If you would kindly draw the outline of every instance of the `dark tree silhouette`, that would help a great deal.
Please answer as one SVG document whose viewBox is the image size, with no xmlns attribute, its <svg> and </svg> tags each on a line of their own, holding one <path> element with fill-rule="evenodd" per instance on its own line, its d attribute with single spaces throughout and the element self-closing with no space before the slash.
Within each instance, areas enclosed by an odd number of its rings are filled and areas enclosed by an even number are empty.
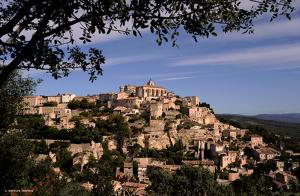
<svg viewBox="0 0 300 196">
<path fill-rule="evenodd" d="M 161 1 L 157 0 L 106 0 L 100 1 L 82 0 L 3 0 L 0 3 L 0 58 L 2 62 L 0 66 L 0 87 L 6 81 L 14 70 L 25 69 L 47 70 L 55 78 L 66 76 L 74 69 L 81 69 L 89 72 L 91 81 L 95 80 L 97 75 L 102 74 L 101 64 L 106 62 L 101 50 L 94 48 L 90 48 L 87 53 L 81 51 L 76 42 L 74 35 L 74 25 L 80 25 L 80 39 L 83 43 L 90 42 L 93 35 L 98 34 L 103 36 L 114 31 L 128 35 L 141 36 L 141 29 L 148 29 L 157 36 L 156 42 L 160 45 L 164 41 L 176 46 L 176 40 L 181 30 L 191 35 L 196 40 L 202 37 L 217 36 L 217 28 L 224 32 L 239 31 L 253 33 L 253 20 L 266 12 L 271 15 L 271 20 L 282 14 L 290 19 L 290 15 L 294 10 L 291 0 L 248 0 L 255 4 L 248 9 L 241 5 L 242 0 L 234 0 L 222 1 L 218 0 L 202 1 L 182 0 L 178 1 L 172 0 Z"/>
</svg>

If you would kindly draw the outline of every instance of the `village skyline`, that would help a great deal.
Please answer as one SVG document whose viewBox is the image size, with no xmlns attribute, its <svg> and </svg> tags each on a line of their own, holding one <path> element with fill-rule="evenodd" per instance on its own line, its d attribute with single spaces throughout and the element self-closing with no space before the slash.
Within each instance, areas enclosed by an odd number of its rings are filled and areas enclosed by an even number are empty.
<svg viewBox="0 0 300 196">
<path fill-rule="evenodd" d="M 41 78 L 44 82 L 39 85 L 36 94 L 52 94 L 70 92 L 80 95 L 114 91 L 122 84 L 141 84 L 150 78 L 181 95 L 196 95 L 202 97 L 204 101 L 211 103 L 218 113 L 254 114 L 267 113 L 293 113 L 300 112 L 300 105 L 298 101 L 300 97 L 299 79 L 300 73 L 300 29 L 300 12 L 297 8 L 292 15 L 292 20 L 276 19 L 270 23 L 268 17 L 263 17 L 255 22 L 254 34 L 242 34 L 242 32 L 234 32 L 226 34 L 220 32 L 217 37 L 199 39 L 197 43 L 182 31 L 177 41 L 179 48 L 173 47 L 171 43 L 164 43 L 159 47 L 155 41 L 156 37 L 147 30 L 141 32 L 143 38 L 114 33 L 110 35 L 92 38 L 92 42 L 86 45 L 77 42 L 83 51 L 87 51 L 89 47 L 95 47 L 101 49 L 107 61 L 103 66 L 103 76 L 99 76 L 95 82 L 90 83 L 87 73 L 80 71 L 74 71 L 66 78 L 55 80 L 48 73 L 37 71 L 24 72 L 24 76 L 31 76 L 37 79 Z M 296 8 L 300 7 L 298 0 L 294 2 Z"/>
</svg>

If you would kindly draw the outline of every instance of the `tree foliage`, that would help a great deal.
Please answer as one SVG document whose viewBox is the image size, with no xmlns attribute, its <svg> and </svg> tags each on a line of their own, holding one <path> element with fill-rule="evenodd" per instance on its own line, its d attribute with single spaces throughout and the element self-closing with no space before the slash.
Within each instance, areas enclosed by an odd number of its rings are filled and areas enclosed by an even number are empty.
<svg viewBox="0 0 300 196">
<path fill-rule="evenodd" d="M 81 99 L 83 100 L 73 100 L 68 103 L 68 108 L 73 110 L 76 109 L 91 109 L 95 107 L 96 106 L 95 103 L 91 103 L 87 101 L 89 100 L 85 99 Z"/>
<path fill-rule="evenodd" d="M 122 149 L 124 144 L 125 138 L 129 138 L 131 134 L 131 130 L 129 129 L 128 124 L 123 116 L 118 114 L 112 114 L 109 119 L 108 122 L 109 127 L 108 131 L 114 134 L 117 141 L 117 148 L 120 152 L 124 152 L 123 151 Z"/>
<path fill-rule="evenodd" d="M 217 117 L 220 121 L 242 129 L 248 129 L 250 134 L 258 134 L 263 136 L 264 142 L 270 144 L 274 145 L 278 148 L 283 148 L 283 150 L 292 150 L 295 152 L 300 152 L 299 137 L 300 139 L 300 127 L 298 123 L 291 123 L 274 121 L 257 119 L 252 117 L 247 116 L 227 115 L 222 115 L 218 114 Z"/>
<path fill-rule="evenodd" d="M 28 158 L 32 151 L 32 146 L 29 142 L 25 140 L 21 134 L 6 134 L 0 138 L 0 146 L 1 144 L 0 153 L 0 190 L 4 190 L 12 188 L 22 188 L 28 186 L 29 176 L 29 172 L 28 168 L 32 166 L 32 162 Z"/>
<path fill-rule="evenodd" d="M 45 107 L 55 107 L 59 104 L 55 101 L 48 101 L 50 102 L 46 102 L 42 105 Z"/>
<path fill-rule="evenodd" d="M 232 182 L 231 186 L 232 186 L 237 196 L 238 195 L 275 195 L 274 191 L 275 185 L 272 180 L 272 178 L 268 176 L 252 175 L 250 176 L 241 176 L 241 178 Z"/>
<path fill-rule="evenodd" d="M 2 61 L 0 77 L 0 86 L 6 81 L 12 72 L 17 69 L 30 69 L 47 70 L 55 78 L 68 75 L 71 70 L 79 68 L 90 73 L 90 80 L 94 80 L 98 74 L 102 74 L 101 65 L 106 61 L 101 50 L 92 47 L 86 52 L 80 50 L 75 34 L 80 34 L 79 41 L 85 43 L 90 42 L 93 35 L 103 36 L 112 32 L 127 34 L 140 35 L 143 29 L 148 29 L 157 36 L 156 42 L 160 45 L 164 42 L 170 41 L 176 47 L 176 41 L 180 31 L 182 30 L 191 35 L 196 41 L 202 37 L 216 36 L 218 30 L 228 32 L 241 30 L 244 32 L 253 33 L 253 20 L 264 13 L 270 13 L 272 19 L 284 15 L 289 18 L 294 9 L 291 5 L 293 0 L 249 0 L 255 4 L 248 9 L 241 5 L 241 0 L 224 1 L 216 0 L 204 1 L 146 0 L 140 1 L 136 0 L 128 1 L 123 0 L 103 1 L 81 0 L 5 0 L 0 2 L 0 57 Z M 78 29 L 74 28 L 77 24 Z"/>
<path fill-rule="evenodd" d="M 152 184 L 147 188 L 148 193 L 152 195 L 184 195 L 188 196 L 197 195 L 233 195 L 232 189 L 229 187 L 225 187 L 218 185 L 212 173 L 205 169 L 201 167 L 196 168 L 194 167 L 184 167 L 172 174 L 172 173 L 165 172 L 157 168 L 149 167 L 147 173 Z"/>
<path fill-rule="evenodd" d="M 23 111 L 24 103 L 23 105 L 22 99 L 23 101 L 23 96 L 32 94 L 34 91 L 37 82 L 30 78 L 23 78 L 19 73 L 15 72 L 9 77 L 9 78 L 7 82 L 6 82 L 4 86 L 0 87 L 0 133 L 5 132 L 8 127 L 14 121 L 15 117 Z"/>
</svg>

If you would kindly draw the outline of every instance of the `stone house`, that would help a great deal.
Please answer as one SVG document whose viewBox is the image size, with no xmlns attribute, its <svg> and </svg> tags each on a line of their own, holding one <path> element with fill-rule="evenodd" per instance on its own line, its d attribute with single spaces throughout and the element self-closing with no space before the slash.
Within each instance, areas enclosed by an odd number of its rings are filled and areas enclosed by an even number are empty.
<svg viewBox="0 0 300 196">
<path fill-rule="evenodd" d="M 235 140 L 237 137 L 237 130 L 227 129 L 222 132 L 222 136 L 226 138 L 230 138 Z"/>
<path fill-rule="evenodd" d="M 258 135 L 251 135 L 250 142 L 252 148 L 259 146 L 262 146 L 263 144 L 263 137 Z"/>
<path fill-rule="evenodd" d="M 67 93 L 63 94 L 61 96 L 61 102 L 64 103 L 68 103 L 73 100 L 76 96 L 75 94 Z"/>
<path fill-rule="evenodd" d="M 220 169 L 224 169 L 225 168 L 230 164 L 236 162 L 237 158 L 238 158 L 237 156 L 237 152 L 231 151 L 230 151 L 225 154 L 227 155 L 222 155 L 219 157 L 220 161 Z"/>
<path fill-rule="evenodd" d="M 131 85 L 127 84 L 128 85 L 120 86 L 119 90 L 120 89 L 119 93 L 120 91 L 120 93 L 123 92 L 124 92 L 129 95 L 136 95 L 136 86 L 135 85 Z"/>
<path fill-rule="evenodd" d="M 117 94 L 115 93 L 101 93 L 103 94 L 99 94 L 99 96 L 98 100 L 102 103 L 104 104 L 105 103 L 110 102 L 108 101 L 112 102 L 116 100 L 117 98 Z"/>
<path fill-rule="evenodd" d="M 43 103 L 47 102 L 47 101 L 44 97 L 40 96 L 26 96 L 23 98 L 23 102 L 24 102 L 26 107 L 36 107 L 43 106 Z"/>
<path fill-rule="evenodd" d="M 123 165 L 123 172 L 120 171 L 120 167 L 117 167 L 116 172 L 116 177 L 121 179 L 121 178 L 125 177 L 129 179 L 133 177 L 133 162 L 127 162 L 125 161 Z"/>
<path fill-rule="evenodd" d="M 214 114 L 213 114 L 209 108 L 203 107 L 191 107 L 188 112 L 189 114 L 189 118 L 193 121 L 197 122 L 201 124 L 214 124 L 216 122 L 216 118 Z"/>
<path fill-rule="evenodd" d="M 53 96 L 46 96 L 47 100 L 47 102 L 55 102 L 59 104 L 60 103 L 62 103 L 62 99 L 61 95 L 57 95 Z"/>
<path fill-rule="evenodd" d="M 115 113 L 122 114 L 126 109 L 127 111 L 127 108 L 123 106 L 118 106 L 114 108 L 113 111 Z"/>
<path fill-rule="evenodd" d="M 113 102 L 112 103 L 113 106 L 123 106 L 129 108 L 140 108 L 140 106 L 142 102 L 142 100 L 140 98 L 136 97 L 127 97 L 129 98 L 118 99 Z"/>
<path fill-rule="evenodd" d="M 276 150 L 272 148 L 268 147 L 261 147 L 263 148 L 255 149 L 254 150 L 254 155 L 257 159 L 264 160 L 269 160 L 273 159 L 277 156 L 281 154 Z"/>
<path fill-rule="evenodd" d="M 237 129 L 237 136 L 244 137 L 245 135 L 248 131 L 247 129 Z"/>
<path fill-rule="evenodd" d="M 225 147 L 221 141 L 220 141 L 218 142 L 217 142 L 213 144 L 210 145 L 210 149 L 211 157 L 215 157 L 218 156 L 219 153 L 224 152 L 225 148 Z"/>
<path fill-rule="evenodd" d="M 86 153 L 90 152 L 94 157 L 97 161 L 98 160 L 102 157 L 103 153 L 103 149 L 101 143 L 96 143 L 93 141 L 90 143 L 72 144 L 66 149 L 71 152 L 72 156 L 78 153 Z"/>
<path fill-rule="evenodd" d="M 131 195 L 139 196 L 143 196 L 147 195 L 146 191 L 145 190 L 148 185 L 148 184 L 132 182 L 125 182 L 121 185 L 122 187 L 122 189 L 127 191 L 128 192 L 133 194 Z M 125 193 L 121 191 L 120 194 L 116 194 L 118 195 L 122 195 Z"/>
<path fill-rule="evenodd" d="M 163 112 L 163 103 L 159 101 L 157 102 L 155 101 L 154 103 L 154 101 L 150 103 L 150 111 L 151 117 L 156 118 L 154 119 L 161 117 Z"/>
<path fill-rule="evenodd" d="M 87 96 L 77 96 L 72 100 L 77 101 L 81 101 L 85 99 L 86 100 L 90 103 L 92 103 L 96 102 L 99 98 L 99 96 L 97 95 L 89 95 Z"/>
<path fill-rule="evenodd" d="M 211 173 L 215 173 L 216 167 L 214 163 L 214 161 L 210 160 L 182 160 L 182 164 L 185 165 L 191 166 L 193 167 L 197 167 L 201 166 L 206 169 L 210 171 Z"/>
<path fill-rule="evenodd" d="M 175 104 L 176 98 L 177 97 L 173 97 L 169 98 L 165 97 L 163 98 L 161 98 L 161 100 L 163 104 L 163 110 L 164 112 L 170 110 L 174 109 L 175 110 L 179 110 L 180 108 L 180 106 Z"/>
<path fill-rule="evenodd" d="M 149 183 L 149 179 L 147 175 L 147 167 L 150 166 L 161 166 L 166 165 L 166 162 L 158 161 L 152 158 L 133 158 L 133 161 L 136 161 L 138 164 L 138 174 L 139 182 L 144 182 Z"/>
<path fill-rule="evenodd" d="M 182 100 L 183 106 L 188 107 L 198 106 L 200 103 L 200 98 L 197 96 L 185 96 L 187 97 L 183 97 Z"/>
<path fill-rule="evenodd" d="M 277 168 L 277 171 L 284 171 L 284 167 L 285 167 L 284 161 L 282 161 L 274 159 L 273 161 L 272 159 L 273 164 L 274 162 Z"/>
</svg>

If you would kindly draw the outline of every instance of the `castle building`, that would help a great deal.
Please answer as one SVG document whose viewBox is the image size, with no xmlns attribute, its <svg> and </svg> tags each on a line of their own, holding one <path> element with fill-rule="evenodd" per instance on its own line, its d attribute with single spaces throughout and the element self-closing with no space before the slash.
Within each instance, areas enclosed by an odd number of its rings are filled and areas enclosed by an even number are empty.
<svg viewBox="0 0 300 196">
<path fill-rule="evenodd" d="M 150 79 L 145 85 L 141 86 L 137 86 L 136 89 L 136 95 L 141 98 L 157 98 L 162 97 L 167 95 L 167 90 L 163 87 L 158 86 Z"/>
<path fill-rule="evenodd" d="M 183 105 L 189 107 L 198 106 L 200 103 L 200 98 L 197 96 L 185 96 L 187 97 L 183 97 Z"/>
<path fill-rule="evenodd" d="M 134 85 L 125 85 L 120 87 L 120 92 L 124 92 L 130 95 L 131 94 L 136 94 L 136 86 Z"/>
</svg>

